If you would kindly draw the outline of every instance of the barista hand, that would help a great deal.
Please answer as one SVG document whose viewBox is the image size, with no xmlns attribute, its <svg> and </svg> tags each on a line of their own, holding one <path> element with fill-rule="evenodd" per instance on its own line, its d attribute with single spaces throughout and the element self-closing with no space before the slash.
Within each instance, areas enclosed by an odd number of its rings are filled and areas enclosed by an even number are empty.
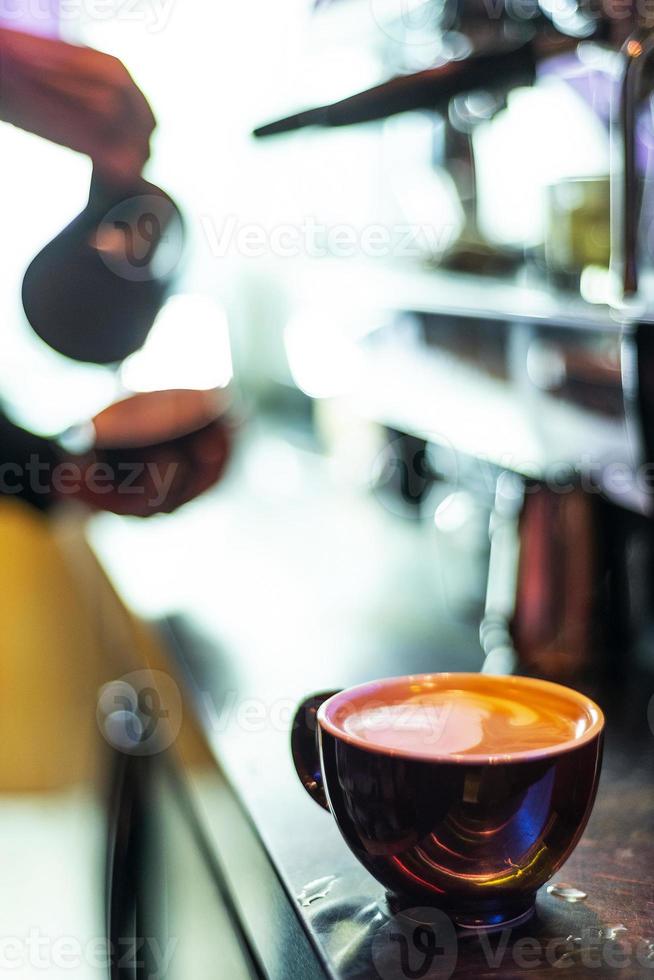
<svg viewBox="0 0 654 980">
<path fill-rule="evenodd" d="M 146 99 L 118 59 L 90 48 L 77 46 L 65 42 L 0 28 L 0 118 L 35 134 L 90 156 L 98 172 L 108 180 L 127 181 L 139 175 L 149 156 L 149 142 L 156 123 Z"/>
<path fill-rule="evenodd" d="M 233 428 L 226 413 L 225 394 L 214 391 L 171 390 L 136 394 L 112 405 L 94 418 L 95 445 L 88 453 L 68 459 L 78 466 L 81 477 L 76 496 L 94 509 L 107 510 L 117 514 L 146 517 L 159 513 L 169 513 L 201 494 L 220 479 L 230 456 Z"/>
<path fill-rule="evenodd" d="M 70 457 L 78 465 L 82 474 L 77 497 L 93 509 L 108 511 L 117 514 L 144 518 L 160 513 L 170 513 L 198 496 L 217 482 L 222 475 L 230 455 L 231 431 L 229 424 L 223 420 L 215 420 L 200 430 L 155 446 L 122 449 L 116 448 L 110 454 L 92 453 L 84 457 Z"/>
</svg>

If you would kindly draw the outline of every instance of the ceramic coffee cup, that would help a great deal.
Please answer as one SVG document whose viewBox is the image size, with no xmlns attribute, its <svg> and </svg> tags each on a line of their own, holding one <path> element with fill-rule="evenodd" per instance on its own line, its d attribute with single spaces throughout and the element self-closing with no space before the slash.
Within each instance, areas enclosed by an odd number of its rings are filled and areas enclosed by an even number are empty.
<svg viewBox="0 0 654 980">
<path fill-rule="evenodd" d="M 293 724 L 292 753 L 298 774 L 309 795 L 332 814 L 345 841 L 359 860 L 400 902 L 441 907 L 459 926 L 482 929 L 522 921 L 532 913 L 537 890 L 554 874 L 575 847 L 589 818 L 599 779 L 604 721 L 600 708 L 581 693 L 549 682 L 516 676 L 502 677 L 473 674 L 432 674 L 388 679 L 309 698 L 299 707 Z"/>
</svg>

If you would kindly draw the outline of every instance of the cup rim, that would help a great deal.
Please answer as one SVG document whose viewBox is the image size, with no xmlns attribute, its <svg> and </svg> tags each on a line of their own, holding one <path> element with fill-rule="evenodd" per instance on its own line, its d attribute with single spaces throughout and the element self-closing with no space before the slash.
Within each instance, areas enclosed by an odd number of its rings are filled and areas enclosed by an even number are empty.
<svg viewBox="0 0 654 980">
<path fill-rule="evenodd" d="M 604 730 L 605 720 L 603 711 L 591 698 L 569 687 L 550 681 L 519 675 L 496 675 L 467 672 L 434 672 L 421 674 L 397 675 L 349 687 L 331 696 L 320 707 L 317 713 L 318 724 L 326 731 L 339 740 L 371 753 L 428 762 L 476 765 L 513 764 L 558 756 L 574 750 L 596 739 Z M 574 702 L 584 710 L 591 719 L 591 724 L 581 736 L 538 749 L 527 749 L 504 753 L 436 753 L 425 750 L 412 750 L 373 744 L 338 727 L 329 716 L 330 711 L 353 695 L 360 695 L 368 691 L 372 694 L 401 682 L 423 684 L 436 680 L 447 681 L 454 680 L 463 681 L 483 678 L 491 683 L 544 690 L 564 699 Z"/>
</svg>

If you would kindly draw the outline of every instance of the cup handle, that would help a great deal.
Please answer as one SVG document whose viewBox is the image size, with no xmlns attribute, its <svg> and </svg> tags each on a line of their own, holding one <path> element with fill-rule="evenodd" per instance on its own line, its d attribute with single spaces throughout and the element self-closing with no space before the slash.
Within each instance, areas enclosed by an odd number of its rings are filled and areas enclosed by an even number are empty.
<svg viewBox="0 0 654 980">
<path fill-rule="evenodd" d="M 299 706 L 294 716 L 291 733 L 291 748 L 293 760 L 297 774 L 305 789 L 315 802 L 325 809 L 329 809 L 320 766 L 317 712 L 322 703 L 339 691 L 330 691 L 312 695 L 305 699 Z"/>
</svg>

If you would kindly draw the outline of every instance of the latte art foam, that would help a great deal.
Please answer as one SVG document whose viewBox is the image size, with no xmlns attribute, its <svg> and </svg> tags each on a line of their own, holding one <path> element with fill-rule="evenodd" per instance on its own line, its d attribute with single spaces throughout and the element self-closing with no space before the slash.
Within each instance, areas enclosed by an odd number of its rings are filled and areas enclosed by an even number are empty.
<svg viewBox="0 0 654 980">
<path fill-rule="evenodd" d="M 497 695 L 482 691 L 453 689 L 420 692 L 395 703 L 353 706 L 341 722 L 345 733 L 372 746 L 422 755 L 433 752 L 435 756 L 475 754 L 500 755 L 546 748 L 578 738 L 588 728 L 588 720 L 581 717 L 571 704 L 540 698 L 522 690 L 520 700 L 511 696 L 511 691 Z"/>
</svg>

